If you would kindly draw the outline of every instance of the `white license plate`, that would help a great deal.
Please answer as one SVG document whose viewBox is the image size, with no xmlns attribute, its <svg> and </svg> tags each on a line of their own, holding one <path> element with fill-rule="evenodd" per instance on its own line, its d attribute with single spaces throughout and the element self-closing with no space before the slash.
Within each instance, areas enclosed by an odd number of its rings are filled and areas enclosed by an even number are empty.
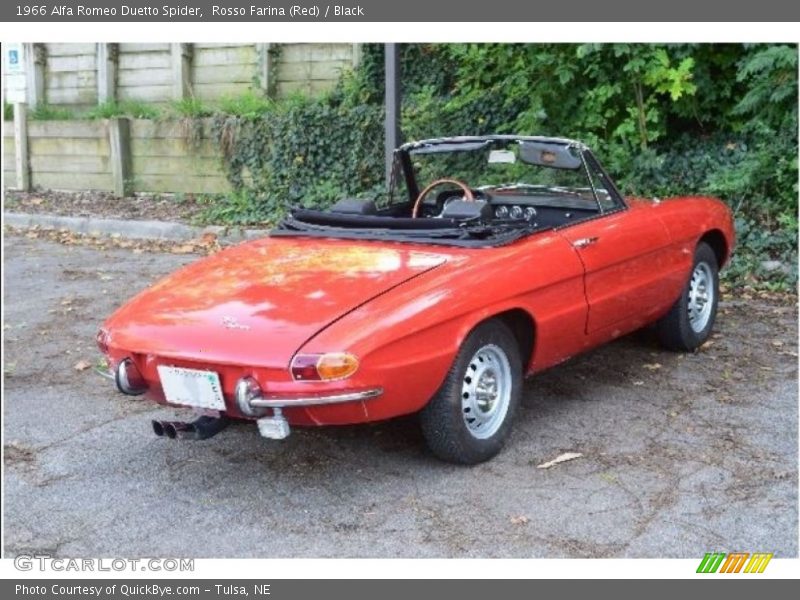
<svg viewBox="0 0 800 600">
<path fill-rule="evenodd" d="M 225 405 L 222 390 L 218 374 L 212 371 L 197 370 L 168 366 L 158 366 L 157 368 L 166 399 L 169 403 L 214 410 L 225 410 Z"/>
</svg>

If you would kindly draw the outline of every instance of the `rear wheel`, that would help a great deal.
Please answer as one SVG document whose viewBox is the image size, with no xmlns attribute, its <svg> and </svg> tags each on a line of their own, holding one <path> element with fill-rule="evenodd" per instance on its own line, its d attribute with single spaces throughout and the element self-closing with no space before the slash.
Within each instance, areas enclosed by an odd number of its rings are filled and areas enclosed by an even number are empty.
<svg viewBox="0 0 800 600">
<path fill-rule="evenodd" d="M 701 242 L 696 249 L 692 270 L 688 280 L 680 296 L 667 314 L 656 324 L 660 342 L 668 349 L 679 351 L 693 351 L 705 342 L 711 334 L 716 315 L 719 296 L 719 282 L 717 258 L 713 250 L 705 243 Z"/>
<path fill-rule="evenodd" d="M 422 430 L 428 445 L 436 456 L 446 461 L 464 464 L 475 464 L 490 459 L 501 450 L 509 433 L 522 391 L 522 361 L 518 345 L 513 334 L 503 322 L 493 319 L 482 324 L 472 331 L 463 343 L 443 385 L 421 413 Z"/>
</svg>

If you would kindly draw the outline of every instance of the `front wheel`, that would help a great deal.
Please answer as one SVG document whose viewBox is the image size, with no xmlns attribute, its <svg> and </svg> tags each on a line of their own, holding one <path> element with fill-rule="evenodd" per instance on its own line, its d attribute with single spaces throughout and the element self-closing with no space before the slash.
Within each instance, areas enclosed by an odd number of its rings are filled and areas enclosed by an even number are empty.
<svg viewBox="0 0 800 600">
<path fill-rule="evenodd" d="M 482 324 L 472 331 L 463 343 L 443 385 L 421 413 L 422 430 L 428 445 L 436 456 L 446 461 L 463 464 L 476 464 L 490 459 L 501 450 L 508 435 L 522 392 L 522 360 L 515 336 L 502 321 L 492 320 Z"/>
<path fill-rule="evenodd" d="M 696 249 L 691 273 L 680 296 L 670 310 L 657 324 L 658 335 L 662 345 L 669 349 L 679 351 L 693 351 L 703 344 L 709 337 L 715 321 L 719 296 L 719 286 L 718 263 L 714 251 L 705 243 L 701 242 Z"/>
</svg>

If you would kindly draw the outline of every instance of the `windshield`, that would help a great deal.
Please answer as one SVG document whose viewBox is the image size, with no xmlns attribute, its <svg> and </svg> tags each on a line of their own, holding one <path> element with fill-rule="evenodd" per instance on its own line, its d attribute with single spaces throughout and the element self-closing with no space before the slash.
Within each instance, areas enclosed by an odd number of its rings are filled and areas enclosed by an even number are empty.
<svg viewBox="0 0 800 600">
<path fill-rule="evenodd" d="M 421 190 L 438 179 L 454 179 L 462 181 L 474 189 L 495 194 L 510 194 L 524 196 L 580 195 L 590 201 L 595 201 L 593 190 L 577 148 L 564 144 L 555 144 L 515 140 L 488 140 L 479 142 L 437 144 L 409 150 L 409 158 L 417 190 Z"/>
</svg>

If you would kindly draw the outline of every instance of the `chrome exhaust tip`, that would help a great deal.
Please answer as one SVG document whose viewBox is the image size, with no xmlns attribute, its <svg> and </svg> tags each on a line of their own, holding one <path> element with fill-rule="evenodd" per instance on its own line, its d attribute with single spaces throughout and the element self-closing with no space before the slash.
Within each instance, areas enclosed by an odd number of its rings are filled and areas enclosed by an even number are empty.
<svg viewBox="0 0 800 600">
<path fill-rule="evenodd" d="M 181 438 L 182 439 L 194 439 L 196 434 L 196 429 L 194 423 L 190 423 L 178 421 L 171 422 L 165 422 L 164 425 L 165 434 L 168 438 L 173 439 Z"/>
<path fill-rule="evenodd" d="M 164 432 L 165 436 L 171 439 L 176 439 L 178 435 L 177 430 L 175 423 L 171 422 L 164 422 L 163 424 Z"/>
<path fill-rule="evenodd" d="M 202 416 L 192 422 L 172 421 L 152 421 L 153 432 L 158 436 L 164 436 L 170 439 L 202 440 L 211 438 L 227 427 L 229 421 L 227 417 L 218 417 Z"/>
</svg>

